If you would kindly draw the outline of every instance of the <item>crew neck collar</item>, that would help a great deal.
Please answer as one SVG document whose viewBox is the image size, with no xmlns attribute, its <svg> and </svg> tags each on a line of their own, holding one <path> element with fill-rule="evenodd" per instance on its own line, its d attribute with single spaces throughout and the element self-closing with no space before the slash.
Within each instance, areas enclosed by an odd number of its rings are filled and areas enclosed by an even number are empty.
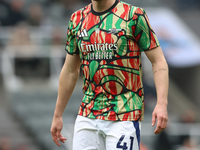
<svg viewBox="0 0 200 150">
<path fill-rule="evenodd" d="M 119 2 L 119 0 L 116 0 L 114 4 L 108 9 L 102 12 L 98 12 L 94 11 L 92 4 L 91 7 L 91 12 L 95 15 L 99 16 L 104 14 L 110 11 L 115 7 L 116 7 L 116 6 Z"/>
</svg>

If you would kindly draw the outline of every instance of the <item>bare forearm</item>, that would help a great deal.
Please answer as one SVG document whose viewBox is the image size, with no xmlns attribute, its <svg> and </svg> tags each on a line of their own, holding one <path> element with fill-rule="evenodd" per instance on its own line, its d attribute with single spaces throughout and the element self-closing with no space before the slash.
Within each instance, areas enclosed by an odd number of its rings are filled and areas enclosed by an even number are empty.
<svg viewBox="0 0 200 150">
<path fill-rule="evenodd" d="M 161 61 L 163 62 L 160 62 L 153 64 L 153 68 L 154 78 L 157 94 L 157 104 L 162 104 L 167 105 L 168 101 L 167 102 L 168 95 L 169 79 L 168 70 L 168 66 L 165 60 Z"/>
<path fill-rule="evenodd" d="M 52 122 L 51 129 L 52 138 L 56 145 L 60 146 L 62 145 L 58 142 L 60 141 L 63 143 L 65 143 L 66 138 L 63 137 L 61 133 L 61 131 L 63 127 L 63 121 L 62 116 L 66 106 L 72 93 L 79 76 L 80 63 L 80 59 L 79 55 L 73 55 L 67 54 L 66 57 L 65 62 L 61 71 L 60 76 L 59 83 L 57 100 L 54 115 Z"/>
<path fill-rule="evenodd" d="M 72 93 L 76 84 L 77 79 L 78 81 L 79 74 L 78 70 L 74 72 L 73 73 L 64 68 L 63 68 L 60 75 L 59 83 L 58 94 L 56 106 L 54 114 L 54 116 L 60 116 L 58 117 L 62 116 L 67 104 Z"/>
<path fill-rule="evenodd" d="M 167 127 L 168 115 L 167 111 L 168 97 L 169 78 L 168 71 L 168 66 L 162 51 L 161 47 L 158 47 L 154 49 L 146 52 L 146 54 L 150 61 L 151 61 L 154 75 L 154 80 L 156 88 L 157 96 L 157 103 L 152 114 L 152 125 L 153 127 L 156 123 L 156 119 L 157 121 L 157 125 L 155 130 L 154 131 L 155 134 L 159 134 L 161 132 Z"/>
</svg>

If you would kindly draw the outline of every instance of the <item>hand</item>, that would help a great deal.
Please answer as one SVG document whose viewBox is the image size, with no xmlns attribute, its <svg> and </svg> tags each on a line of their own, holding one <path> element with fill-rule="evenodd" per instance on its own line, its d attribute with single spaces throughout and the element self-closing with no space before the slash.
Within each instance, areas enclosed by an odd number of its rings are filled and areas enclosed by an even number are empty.
<svg viewBox="0 0 200 150">
<path fill-rule="evenodd" d="M 167 105 L 161 104 L 157 104 L 154 109 L 153 113 L 152 114 L 152 125 L 153 127 L 156 123 L 156 118 L 157 120 L 157 124 L 156 128 L 154 132 L 156 135 L 162 132 L 167 126 L 168 118 L 167 109 Z"/>
<path fill-rule="evenodd" d="M 54 115 L 51 127 L 51 131 L 50 129 L 51 132 L 53 141 L 57 144 L 56 145 L 60 147 L 62 145 L 57 141 L 61 141 L 62 143 L 66 143 L 65 142 L 67 139 L 62 136 L 61 131 L 63 127 L 63 122 L 62 117 L 55 117 Z"/>
</svg>

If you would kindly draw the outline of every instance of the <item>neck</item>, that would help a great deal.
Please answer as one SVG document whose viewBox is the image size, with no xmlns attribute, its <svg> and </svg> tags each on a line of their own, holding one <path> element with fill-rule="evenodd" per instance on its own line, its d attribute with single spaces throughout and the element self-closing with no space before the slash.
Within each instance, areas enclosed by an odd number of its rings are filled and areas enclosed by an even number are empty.
<svg viewBox="0 0 200 150">
<path fill-rule="evenodd" d="M 98 12 L 102 12 L 107 10 L 108 9 L 114 4 L 116 0 L 92 0 L 92 3 L 94 11 Z"/>
</svg>

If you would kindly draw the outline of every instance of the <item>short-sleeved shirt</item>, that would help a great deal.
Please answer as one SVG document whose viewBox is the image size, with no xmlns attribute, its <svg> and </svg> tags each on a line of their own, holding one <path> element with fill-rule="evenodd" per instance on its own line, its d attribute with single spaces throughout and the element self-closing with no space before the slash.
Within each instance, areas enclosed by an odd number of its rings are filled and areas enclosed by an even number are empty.
<svg viewBox="0 0 200 150">
<path fill-rule="evenodd" d="M 70 20 L 67 35 L 66 50 L 69 55 L 79 55 L 81 60 L 81 68 L 83 72 L 83 91 L 84 95 L 79 110 L 79 115 L 91 118 L 116 121 L 134 121 L 143 119 L 144 107 L 144 95 L 142 79 L 141 52 L 153 49 L 159 46 L 158 40 L 150 25 L 149 20 L 145 12 L 142 8 L 136 7 L 118 0 L 117 0 L 112 7 L 104 12 L 99 13 L 94 11 L 91 4 L 73 13 Z"/>
</svg>

